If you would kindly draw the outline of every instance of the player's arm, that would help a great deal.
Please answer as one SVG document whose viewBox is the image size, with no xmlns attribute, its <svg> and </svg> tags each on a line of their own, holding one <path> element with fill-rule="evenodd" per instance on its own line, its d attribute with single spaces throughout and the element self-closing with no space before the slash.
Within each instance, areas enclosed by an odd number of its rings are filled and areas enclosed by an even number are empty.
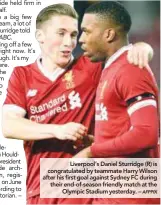
<svg viewBox="0 0 161 205">
<path fill-rule="evenodd" d="M 133 45 L 128 52 L 127 58 L 129 62 L 130 63 L 136 65 L 138 65 L 140 68 L 147 67 L 147 66 L 149 62 L 153 57 L 154 53 L 153 55 L 153 48 L 148 44 L 144 42 L 140 42 L 133 44 Z"/>
<path fill-rule="evenodd" d="M 131 123 L 131 129 L 127 132 L 102 144 L 102 143 L 93 144 L 90 150 L 93 157 L 110 157 L 122 155 L 127 155 L 135 153 L 140 152 L 145 149 L 154 147 L 157 143 L 158 139 L 158 118 L 155 99 L 148 99 L 137 103 L 137 102 L 129 108 L 129 115 Z"/>
<path fill-rule="evenodd" d="M 121 135 L 106 141 L 107 142 L 99 143 L 93 143 L 93 145 L 86 148 L 80 152 L 74 157 L 76 158 L 103 157 L 110 157 L 133 154 L 145 150 L 143 149 L 151 148 L 157 144 L 158 138 L 158 118 L 156 104 L 156 100 L 152 98 L 148 98 L 143 100 L 139 102 L 134 102 L 134 104 L 128 108 L 129 115 L 131 123 L 131 129 L 127 132 Z"/>
<path fill-rule="evenodd" d="M 4 137 L 8 138 L 24 140 L 40 140 L 44 139 L 57 138 L 61 140 L 74 140 L 78 139 L 83 137 L 81 136 L 86 135 L 87 128 L 82 125 L 78 123 L 73 122 L 61 125 L 51 124 L 40 124 L 29 120 L 24 118 L 24 113 L 21 109 L 18 113 L 18 111 L 11 111 L 9 108 L 7 112 L 6 105 L 3 110 L 2 121 L 2 129 Z"/>
</svg>

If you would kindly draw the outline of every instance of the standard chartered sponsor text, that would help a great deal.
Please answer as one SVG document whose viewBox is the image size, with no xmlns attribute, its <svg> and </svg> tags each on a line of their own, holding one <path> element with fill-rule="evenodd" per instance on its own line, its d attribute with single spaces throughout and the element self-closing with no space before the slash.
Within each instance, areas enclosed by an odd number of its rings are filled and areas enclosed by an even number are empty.
<svg viewBox="0 0 161 205">
<path fill-rule="evenodd" d="M 68 110 L 67 105 L 66 103 L 61 106 L 59 106 L 51 110 L 50 110 L 46 113 L 42 115 L 34 115 L 30 116 L 30 118 L 32 121 L 41 122 L 45 120 L 46 118 L 61 112 L 66 112 Z"/>
<path fill-rule="evenodd" d="M 66 100 L 64 93 L 63 95 L 55 99 L 51 99 L 49 102 L 45 103 L 41 104 L 43 105 L 35 106 L 30 106 L 31 115 L 32 114 L 36 114 L 46 111 L 44 110 L 48 110 L 54 107 L 55 106 L 59 105 L 61 103 L 65 102 L 65 98 Z"/>
<path fill-rule="evenodd" d="M 54 115 L 61 112 L 66 112 L 68 110 L 67 105 L 67 103 L 62 104 L 64 101 L 65 103 L 66 98 L 64 94 L 63 95 L 55 99 L 56 98 L 49 100 L 51 101 L 41 104 L 43 105 L 35 106 L 30 106 L 30 110 L 32 115 L 31 114 L 30 118 L 32 121 L 41 122 L 45 120 L 45 119 Z M 46 111 L 46 113 L 41 115 L 39 114 L 42 112 L 43 112 Z"/>
</svg>

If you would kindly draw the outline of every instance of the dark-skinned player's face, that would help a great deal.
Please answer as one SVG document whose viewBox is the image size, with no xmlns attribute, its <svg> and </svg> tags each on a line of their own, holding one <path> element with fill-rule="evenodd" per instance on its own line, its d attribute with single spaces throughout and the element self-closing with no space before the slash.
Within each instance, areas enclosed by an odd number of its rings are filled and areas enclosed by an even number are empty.
<svg viewBox="0 0 161 205">
<path fill-rule="evenodd" d="M 106 53 L 104 47 L 104 42 L 105 44 L 103 37 L 105 28 L 104 30 L 104 28 L 101 24 L 100 26 L 100 22 L 95 14 L 85 14 L 82 21 L 81 26 L 82 33 L 80 37 L 79 42 L 83 45 L 81 46 L 82 48 L 85 56 L 89 57 L 92 62 L 104 61 L 106 58 Z"/>
</svg>

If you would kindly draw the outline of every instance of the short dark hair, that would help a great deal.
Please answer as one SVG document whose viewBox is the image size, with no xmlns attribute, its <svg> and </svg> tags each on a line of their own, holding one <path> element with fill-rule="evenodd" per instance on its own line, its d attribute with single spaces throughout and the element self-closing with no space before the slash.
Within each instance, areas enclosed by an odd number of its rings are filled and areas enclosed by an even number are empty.
<svg viewBox="0 0 161 205">
<path fill-rule="evenodd" d="M 74 8 L 71 6 L 67 4 L 63 3 L 61 4 L 54 4 L 44 8 L 44 9 L 41 10 L 37 17 L 36 22 L 36 27 L 37 29 L 40 28 L 43 23 L 47 21 L 53 16 L 69 16 L 73 18 L 78 19 L 78 15 Z"/>
<path fill-rule="evenodd" d="M 85 13 L 88 13 L 95 14 L 102 19 L 106 20 L 107 18 L 117 25 L 121 26 L 122 30 L 122 32 L 128 33 L 130 29 L 132 23 L 130 14 L 128 12 L 121 3 L 114 1 L 103 1 L 101 2 L 95 3 L 88 7 L 85 11 Z"/>
</svg>

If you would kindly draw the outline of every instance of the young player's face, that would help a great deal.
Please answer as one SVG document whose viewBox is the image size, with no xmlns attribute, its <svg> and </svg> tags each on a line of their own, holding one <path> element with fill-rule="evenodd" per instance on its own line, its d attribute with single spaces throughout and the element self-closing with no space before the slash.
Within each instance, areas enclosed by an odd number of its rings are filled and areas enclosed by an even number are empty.
<svg viewBox="0 0 161 205">
<path fill-rule="evenodd" d="M 100 25 L 100 20 L 99 22 L 95 14 L 85 14 L 82 21 L 81 26 L 82 33 L 80 37 L 79 41 L 82 45 L 82 49 L 84 50 L 84 55 L 89 57 L 92 62 L 104 61 L 106 58 L 106 54 L 105 54 L 103 37 L 104 31 L 104 27 Z"/>
<path fill-rule="evenodd" d="M 55 64 L 61 67 L 65 67 L 69 62 L 70 61 L 73 49 L 75 48 L 77 43 L 78 27 L 78 20 L 68 16 L 53 16 L 49 21 L 45 22 L 41 30 L 42 39 L 41 43 L 41 47 L 43 54 L 44 55 L 48 58 Z"/>
</svg>

